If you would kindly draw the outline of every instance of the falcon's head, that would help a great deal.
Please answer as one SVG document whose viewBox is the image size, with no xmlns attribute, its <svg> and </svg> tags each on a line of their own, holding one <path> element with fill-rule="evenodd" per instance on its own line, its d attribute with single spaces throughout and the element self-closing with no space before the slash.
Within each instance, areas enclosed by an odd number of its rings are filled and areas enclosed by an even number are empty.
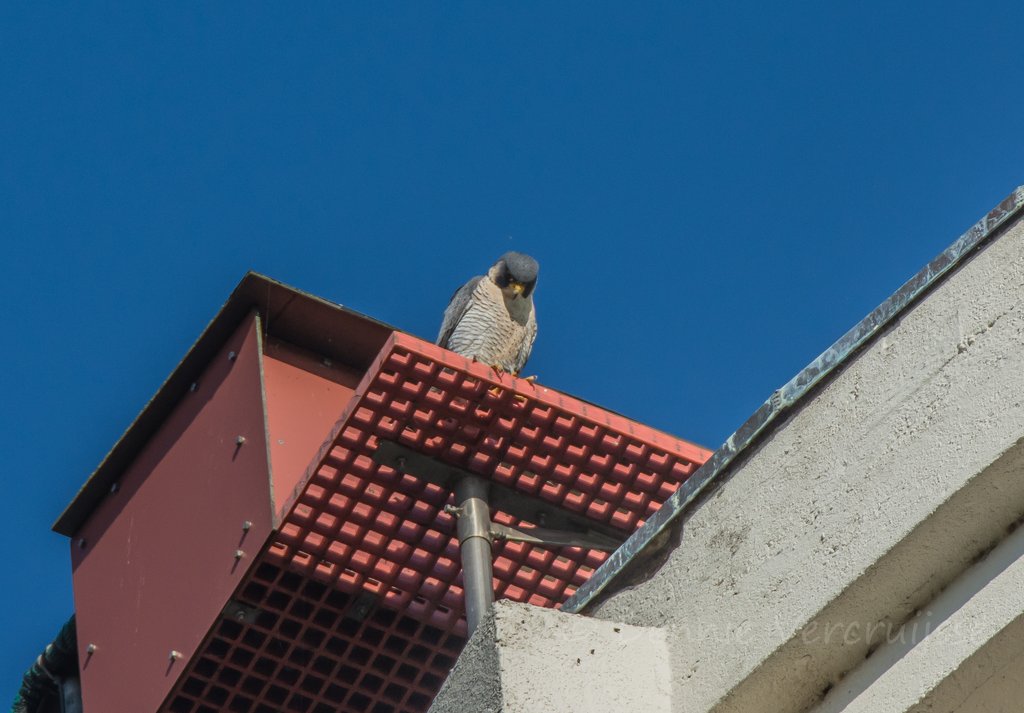
<svg viewBox="0 0 1024 713">
<path fill-rule="evenodd" d="M 528 298 L 532 293 L 536 285 L 539 268 L 537 261 L 528 255 L 516 252 L 508 252 L 500 258 L 488 271 L 488 276 L 502 291 L 507 299 Z"/>
</svg>

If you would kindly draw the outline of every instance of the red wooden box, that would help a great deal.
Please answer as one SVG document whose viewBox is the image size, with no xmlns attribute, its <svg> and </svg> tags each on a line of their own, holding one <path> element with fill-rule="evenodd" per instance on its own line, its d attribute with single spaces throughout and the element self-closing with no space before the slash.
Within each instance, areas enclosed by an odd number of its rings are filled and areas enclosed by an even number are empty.
<svg viewBox="0 0 1024 713">
<path fill-rule="evenodd" d="M 386 441 L 483 478 L 614 533 L 631 533 L 710 455 L 708 451 L 551 389 L 507 376 L 359 315 L 256 275 L 247 276 L 183 362 L 57 522 L 56 529 L 70 535 L 85 711 L 245 712 L 426 711 L 465 641 L 461 576 L 454 518 L 443 511 L 452 495 L 440 486 L 376 462 L 374 452 Z M 556 608 L 605 560 L 605 553 L 579 548 L 541 548 L 521 543 L 494 543 L 495 596 Z M 526 528 L 531 524 L 499 509 L 492 512 L 494 521 Z"/>
</svg>

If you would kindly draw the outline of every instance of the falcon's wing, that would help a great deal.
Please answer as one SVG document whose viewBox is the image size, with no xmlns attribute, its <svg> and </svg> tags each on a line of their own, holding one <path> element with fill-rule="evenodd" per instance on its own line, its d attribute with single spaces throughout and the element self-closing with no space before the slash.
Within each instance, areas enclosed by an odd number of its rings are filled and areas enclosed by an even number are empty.
<svg viewBox="0 0 1024 713">
<path fill-rule="evenodd" d="M 516 358 L 515 367 L 513 373 L 518 375 L 525 366 L 530 356 L 537 333 L 537 325 L 535 317 L 535 313 L 532 313 L 526 328 L 526 333 Z"/>
<path fill-rule="evenodd" d="M 466 312 L 470 303 L 470 297 L 483 276 L 478 276 L 473 278 L 458 289 L 453 295 L 444 313 L 442 324 L 436 342 L 440 346 L 447 347 L 450 337 Z"/>
</svg>

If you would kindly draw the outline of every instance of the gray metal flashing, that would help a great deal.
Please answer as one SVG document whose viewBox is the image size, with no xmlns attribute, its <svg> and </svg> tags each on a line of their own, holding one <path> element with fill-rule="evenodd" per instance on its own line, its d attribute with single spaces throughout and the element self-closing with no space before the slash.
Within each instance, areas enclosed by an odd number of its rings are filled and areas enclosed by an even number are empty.
<svg viewBox="0 0 1024 713">
<path fill-rule="evenodd" d="M 1024 207 L 1024 186 L 1020 186 L 862 320 L 771 396 L 662 506 L 643 526 L 633 533 L 621 547 L 615 551 L 577 592 L 562 605 L 562 611 L 577 613 L 589 606 L 660 533 L 679 516 L 710 486 L 723 478 L 737 458 L 762 437 L 791 409 L 842 368 L 847 361 L 879 335 L 885 328 L 997 236 L 1013 219 L 1019 217 Z"/>
</svg>

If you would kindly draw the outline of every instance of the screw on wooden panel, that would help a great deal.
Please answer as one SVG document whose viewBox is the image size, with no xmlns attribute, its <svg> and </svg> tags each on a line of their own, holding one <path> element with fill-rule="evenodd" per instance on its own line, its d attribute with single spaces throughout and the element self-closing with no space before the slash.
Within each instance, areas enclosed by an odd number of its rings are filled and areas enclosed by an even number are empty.
<svg viewBox="0 0 1024 713">
<path fill-rule="evenodd" d="M 252 527 L 253 523 L 247 520 L 243 522 L 242 526 L 242 530 L 246 532 L 248 532 Z"/>
<path fill-rule="evenodd" d="M 119 482 L 115 482 L 111 485 L 110 492 L 112 493 L 116 493 L 120 490 L 120 486 Z"/>
<path fill-rule="evenodd" d="M 191 392 L 195 392 L 197 390 L 198 386 L 197 382 L 192 382 L 189 387 L 189 391 Z"/>
<path fill-rule="evenodd" d="M 322 360 L 323 365 L 330 367 L 334 364 L 333 363 L 331 359 L 325 356 Z"/>
<path fill-rule="evenodd" d="M 169 660 L 173 662 L 178 660 L 182 658 L 182 653 L 176 650 L 171 650 L 169 656 Z"/>
<path fill-rule="evenodd" d="M 98 647 L 93 643 L 89 643 L 86 647 L 85 651 L 87 655 L 91 655 L 95 653 Z"/>
<path fill-rule="evenodd" d="M 236 445 L 239 446 L 243 445 L 246 441 L 245 437 L 241 435 L 238 435 L 236 439 Z"/>
<path fill-rule="evenodd" d="M 229 352 L 228 357 L 229 361 L 235 361 L 237 358 L 237 353 L 233 351 Z"/>
<path fill-rule="evenodd" d="M 239 549 L 237 549 L 234 554 L 235 559 L 237 560 L 241 559 L 244 555 L 245 554 L 243 550 Z"/>
<path fill-rule="evenodd" d="M 81 550 L 85 548 L 87 543 L 85 538 L 79 538 L 77 542 L 78 546 Z"/>
</svg>

